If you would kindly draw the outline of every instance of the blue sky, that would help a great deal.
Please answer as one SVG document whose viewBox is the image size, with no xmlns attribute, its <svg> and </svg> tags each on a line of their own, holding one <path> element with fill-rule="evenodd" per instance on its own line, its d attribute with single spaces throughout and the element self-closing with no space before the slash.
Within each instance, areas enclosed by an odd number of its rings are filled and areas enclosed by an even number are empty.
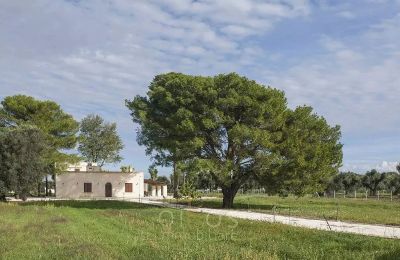
<svg viewBox="0 0 400 260">
<path fill-rule="evenodd" d="M 374 167 L 380 170 L 394 170 L 394 164 L 400 160 L 400 0 L 333 1 L 301 0 L 274 1 L 184 0 L 134 1 L 126 0 L 104 1 L 99 0 L 73 1 L 38 0 L 22 1 L 0 0 L 0 97 L 22 93 L 41 99 L 51 99 L 61 104 L 63 109 L 79 120 L 89 113 L 99 114 L 109 121 L 117 122 L 119 131 L 125 144 L 123 164 L 131 164 L 137 169 L 145 171 L 150 163 L 144 152 L 144 148 L 137 146 L 135 132 L 137 126 L 132 123 L 123 100 L 145 94 L 148 84 L 156 74 L 172 71 L 204 75 L 212 75 L 234 71 L 268 85 L 285 90 L 290 107 L 305 104 L 310 105 L 331 124 L 342 125 L 344 149 L 343 169 L 362 172 Z M 161 174 L 169 174 L 170 169 L 160 169 Z"/>
</svg>

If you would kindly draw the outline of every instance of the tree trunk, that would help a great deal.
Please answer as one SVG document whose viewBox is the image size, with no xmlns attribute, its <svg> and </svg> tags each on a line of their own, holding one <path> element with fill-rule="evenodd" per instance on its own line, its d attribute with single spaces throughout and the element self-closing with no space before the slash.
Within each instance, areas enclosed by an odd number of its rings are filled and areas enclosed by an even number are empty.
<svg viewBox="0 0 400 260">
<path fill-rule="evenodd" d="M 176 163 L 174 160 L 173 165 L 173 184 L 174 198 L 178 198 L 178 185 L 179 179 L 177 175 L 176 168 Z"/>
<path fill-rule="evenodd" d="M 54 188 L 54 192 L 53 196 L 56 197 L 57 188 L 56 183 L 56 174 L 55 173 L 52 175 Z"/>
<path fill-rule="evenodd" d="M 27 199 L 27 194 L 25 192 L 21 192 L 23 193 L 19 194 L 19 198 L 23 201 L 26 201 Z"/>
<path fill-rule="evenodd" d="M 238 185 L 234 185 L 232 184 L 231 186 L 225 187 L 222 188 L 223 198 L 223 202 L 222 207 L 225 208 L 233 208 L 233 202 L 239 188 Z"/>
<path fill-rule="evenodd" d="M 48 176 L 46 173 L 45 182 L 45 190 L 46 188 L 45 192 L 46 198 L 48 195 Z"/>
</svg>

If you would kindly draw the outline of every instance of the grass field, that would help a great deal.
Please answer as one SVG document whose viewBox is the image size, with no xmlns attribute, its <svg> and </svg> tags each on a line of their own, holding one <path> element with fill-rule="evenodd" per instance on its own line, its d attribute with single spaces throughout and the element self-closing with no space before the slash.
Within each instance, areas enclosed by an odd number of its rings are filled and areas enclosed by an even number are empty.
<svg viewBox="0 0 400 260">
<path fill-rule="evenodd" d="M 299 198 L 291 197 L 284 198 L 276 196 L 254 195 L 238 195 L 233 202 L 236 209 L 249 210 L 258 212 L 273 213 L 284 215 L 300 216 L 304 217 L 324 219 L 324 215 L 327 219 L 354 222 L 376 224 L 382 224 L 400 226 L 400 201 L 394 201 L 370 199 L 338 198 L 319 198 L 303 197 Z M 190 202 L 194 206 L 216 208 L 221 207 L 222 202 L 222 198 L 217 198 L 213 199 L 203 199 Z M 179 203 L 187 204 L 188 200 L 181 200 Z M 176 202 L 174 199 L 170 202 Z"/>
<path fill-rule="evenodd" d="M 158 208 L 135 203 L 111 201 L 60 201 L 58 202 L 44 202 L 13 204 L 0 203 L 0 259 L 64 259 L 77 258 L 102 259 L 267 259 L 398 259 L 400 255 L 400 241 L 387 239 L 304 229 L 277 224 L 232 219 L 193 213 L 175 209 Z"/>
</svg>

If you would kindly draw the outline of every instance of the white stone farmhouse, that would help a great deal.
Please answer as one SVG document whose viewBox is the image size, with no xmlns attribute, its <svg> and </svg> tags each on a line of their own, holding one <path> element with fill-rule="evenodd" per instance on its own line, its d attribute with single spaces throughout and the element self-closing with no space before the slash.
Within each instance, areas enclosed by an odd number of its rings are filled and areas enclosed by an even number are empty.
<svg viewBox="0 0 400 260">
<path fill-rule="evenodd" d="M 128 172 L 106 171 L 102 171 L 100 167 L 95 165 L 84 163 L 80 163 L 75 165 L 69 165 L 66 171 L 56 176 L 56 197 L 68 199 L 87 198 L 99 199 L 104 198 L 109 198 L 132 199 L 142 198 L 146 196 L 151 197 L 167 197 L 167 185 L 164 183 L 151 180 L 145 180 L 143 172 L 138 172 L 131 170 Z"/>
</svg>

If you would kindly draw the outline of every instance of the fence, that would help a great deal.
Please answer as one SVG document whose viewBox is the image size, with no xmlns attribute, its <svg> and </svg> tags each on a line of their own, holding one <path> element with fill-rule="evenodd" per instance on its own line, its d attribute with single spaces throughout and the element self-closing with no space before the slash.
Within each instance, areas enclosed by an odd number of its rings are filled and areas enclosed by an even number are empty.
<svg viewBox="0 0 400 260">
<path fill-rule="evenodd" d="M 344 198 L 363 199 L 380 200 L 391 201 L 400 200 L 400 195 L 394 194 L 392 191 L 382 190 L 377 191 L 375 195 L 367 190 L 358 190 L 350 191 L 336 190 L 332 190 L 334 191 L 329 191 L 321 193 L 308 194 L 306 195 L 314 197 L 333 198 Z M 265 188 L 253 189 L 245 189 L 241 188 L 238 192 L 238 195 L 242 194 L 247 195 L 259 195 L 263 194 L 268 195 L 268 193 Z M 202 196 L 215 196 L 219 197 L 222 196 L 222 189 L 216 189 L 210 190 L 198 190 Z"/>
<path fill-rule="evenodd" d="M 358 190 L 348 192 L 344 191 L 334 191 L 336 190 L 329 192 L 324 192 L 323 197 L 332 198 L 345 198 L 366 199 L 385 200 L 389 200 L 391 201 L 400 199 L 398 195 L 395 194 L 391 191 L 381 190 L 376 192 L 376 194 L 372 194 L 371 192 L 362 190 Z"/>
<path fill-rule="evenodd" d="M 267 193 L 265 188 L 251 189 L 246 189 L 242 188 L 238 190 L 238 194 L 265 194 Z M 210 194 L 217 193 L 221 194 L 222 193 L 222 189 L 218 188 L 219 189 L 198 189 L 197 191 L 201 193 L 202 194 Z"/>
</svg>

